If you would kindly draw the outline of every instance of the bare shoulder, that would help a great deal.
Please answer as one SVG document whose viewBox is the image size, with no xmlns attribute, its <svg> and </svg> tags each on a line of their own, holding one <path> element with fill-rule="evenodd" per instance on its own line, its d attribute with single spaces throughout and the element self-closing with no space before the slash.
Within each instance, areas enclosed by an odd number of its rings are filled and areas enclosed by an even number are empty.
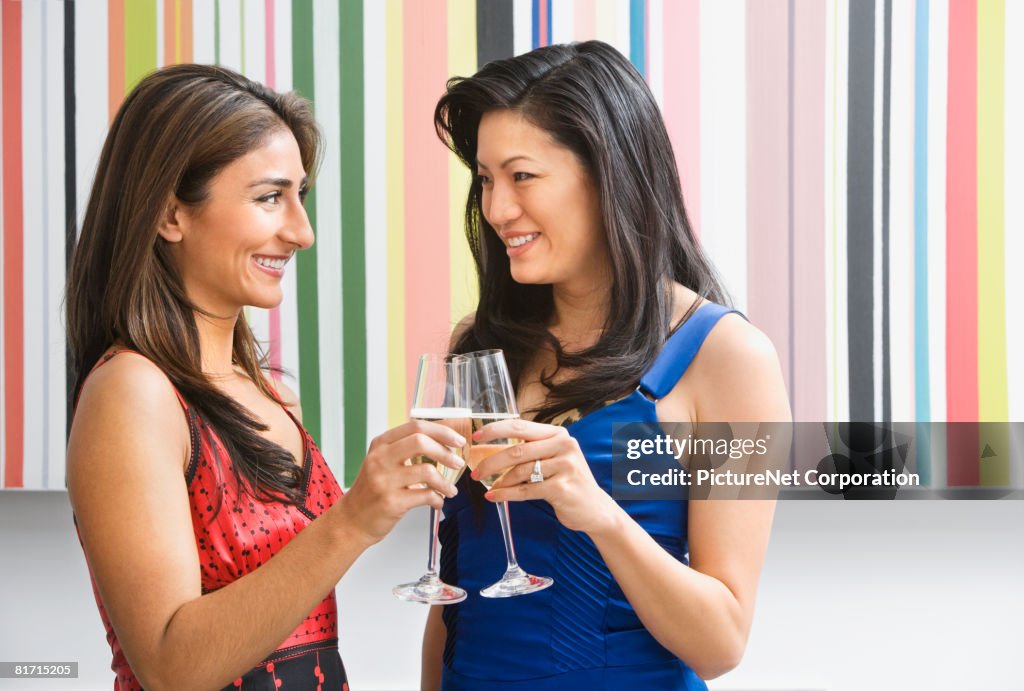
<svg viewBox="0 0 1024 691">
<path fill-rule="evenodd" d="M 127 352 L 115 356 L 93 372 L 84 385 L 79 399 L 76 420 L 81 416 L 90 417 L 94 413 L 103 414 L 113 412 L 125 414 L 135 410 L 134 416 L 160 415 L 170 412 L 181 418 L 181 408 L 169 379 L 153 362 L 138 354 Z"/>
<path fill-rule="evenodd" d="M 697 356 L 700 362 L 699 366 L 706 366 L 739 369 L 778 366 L 778 357 L 774 345 L 768 336 L 737 313 L 730 313 L 723 316 L 709 333 Z"/>
<path fill-rule="evenodd" d="M 68 450 L 68 483 L 72 483 L 78 464 L 86 464 L 92 468 L 98 463 L 112 463 L 129 462 L 144 450 L 159 449 L 158 457 L 169 458 L 178 468 L 188 458 L 189 444 L 188 424 L 170 381 L 158 367 L 146 358 L 133 353 L 121 353 L 93 372 L 83 387 L 73 422 Z M 115 449 L 124 452 L 118 455 L 111 453 Z M 157 457 L 146 456 L 155 462 Z"/>
<path fill-rule="evenodd" d="M 688 374 L 695 396 L 697 419 L 713 421 L 782 421 L 790 419 L 788 397 L 775 345 L 762 331 L 739 315 L 731 313 L 722 317 L 709 334 L 698 352 Z"/>
<path fill-rule="evenodd" d="M 452 330 L 449 342 L 449 350 L 452 350 L 461 338 L 472 328 L 475 321 L 475 312 L 472 312 L 462 317 Z"/>
</svg>

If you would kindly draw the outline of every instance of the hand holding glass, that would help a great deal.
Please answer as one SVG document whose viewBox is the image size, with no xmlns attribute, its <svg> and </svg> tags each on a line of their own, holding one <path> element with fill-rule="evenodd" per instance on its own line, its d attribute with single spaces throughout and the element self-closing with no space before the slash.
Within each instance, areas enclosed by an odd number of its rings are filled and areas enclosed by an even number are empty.
<svg viewBox="0 0 1024 691">
<path fill-rule="evenodd" d="M 488 350 L 469 353 L 469 405 L 471 412 L 473 433 L 490 422 L 519 417 L 515 395 L 502 350 Z M 506 571 L 499 581 L 481 591 L 481 596 L 493 598 L 511 597 L 539 591 L 553 585 L 553 578 L 529 575 L 518 565 L 510 528 L 509 508 L 506 502 L 498 502 L 496 506 L 503 536 L 507 561 Z M 484 459 L 509 447 L 521 443 L 520 439 L 494 439 L 484 444 L 471 444 L 466 464 L 474 470 Z M 504 473 L 487 476 L 479 480 L 489 490 Z"/>
<path fill-rule="evenodd" d="M 436 422 L 449 426 L 465 438 L 469 437 L 469 421 L 470 411 L 466 405 L 469 383 L 467 358 L 448 354 L 425 354 L 420 357 L 410 418 Z M 460 602 L 468 596 L 463 589 L 443 583 L 438 576 L 438 533 L 440 514 L 437 509 L 430 507 L 430 535 L 427 573 L 416 582 L 403 584 L 393 588 L 393 594 L 401 600 L 444 605 Z M 425 456 L 417 456 L 411 462 L 432 464 L 443 477 L 454 485 L 463 471 L 453 469 Z M 463 448 L 451 448 L 453 452 L 462 458 Z"/>
</svg>

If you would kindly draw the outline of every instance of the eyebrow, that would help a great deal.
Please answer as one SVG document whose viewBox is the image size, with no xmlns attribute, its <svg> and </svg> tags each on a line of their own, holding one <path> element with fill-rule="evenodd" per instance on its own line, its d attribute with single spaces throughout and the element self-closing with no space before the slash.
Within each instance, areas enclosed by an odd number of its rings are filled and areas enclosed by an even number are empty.
<svg viewBox="0 0 1024 691">
<path fill-rule="evenodd" d="M 512 163 L 519 160 L 525 160 L 533 162 L 537 161 L 528 156 L 524 155 L 516 155 L 506 159 L 500 164 L 500 168 L 504 169 L 505 168 Z M 478 160 L 477 161 L 477 167 L 489 168 L 487 166 Z"/>
<path fill-rule="evenodd" d="M 290 188 L 293 184 L 292 179 L 282 178 L 265 178 L 252 182 L 249 186 L 250 188 L 265 185 L 278 186 L 286 188 Z M 306 186 L 308 183 L 308 176 L 302 179 L 299 186 Z"/>
</svg>

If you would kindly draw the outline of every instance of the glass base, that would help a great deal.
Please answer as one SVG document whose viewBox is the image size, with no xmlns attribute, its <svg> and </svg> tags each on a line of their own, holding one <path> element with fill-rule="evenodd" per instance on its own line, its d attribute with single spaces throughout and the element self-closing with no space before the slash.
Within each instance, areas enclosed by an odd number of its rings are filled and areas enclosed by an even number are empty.
<svg viewBox="0 0 1024 691">
<path fill-rule="evenodd" d="M 549 577 L 535 576 L 528 574 L 519 567 L 507 571 L 499 581 L 487 587 L 480 591 L 481 596 L 489 598 L 502 598 L 523 595 L 539 591 L 550 587 L 555 581 Z"/>
<path fill-rule="evenodd" d="M 446 584 L 435 576 L 429 574 L 422 577 L 418 582 L 402 584 L 393 588 L 392 593 L 399 599 L 405 601 L 441 605 L 455 604 L 466 599 L 467 595 L 466 591 L 460 588 Z"/>
</svg>

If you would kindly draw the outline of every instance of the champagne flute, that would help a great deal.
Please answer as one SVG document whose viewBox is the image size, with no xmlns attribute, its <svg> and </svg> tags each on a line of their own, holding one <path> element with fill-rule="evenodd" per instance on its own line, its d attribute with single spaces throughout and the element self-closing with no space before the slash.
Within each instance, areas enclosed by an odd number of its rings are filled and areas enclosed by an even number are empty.
<svg viewBox="0 0 1024 691">
<path fill-rule="evenodd" d="M 519 418 L 515 394 L 502 350 L 486 350 L 469 353 L 470 405 L 473 433 L 492 421 Z M 507 562 L 506 571 L 499 581 L 483 589 L 480 595 L 491 598 L 500 598 L 522 595 L 545 589 L 553 584 L 553 578 L 534 576 L 527 573 L 517 563 L 510 525 L 509 510 L 507 502 L 498 502 L 496 506 L 503 536 Z M 471 469 L 475 469 L 485 458 L 523 441 L 515 438 L 494 439 L 484 444 L 472 443 L 466 460 Z M 504 472 L 479 479 L 488 490 L 504 475 Z"/>
<path fill-rule="evenodd" d="M 412 407 L 410 418 L 437 422 L 448 426 L 468 439 L 470 410 L 466 405 L 468 389 L 468 359 L 462 356 L 433 353 L 420 356 Z M 430 529 L 427 573 L 417 581 L 393 587 L 393 594 L 401 600 L 443 605 L 458 603 L 467 597 L 466 590 L 441 582 L 438 573 L 438 534 L 440 511 L 430 506 Z M 443 478 L 455 485 L 464 469 L 453 469 L 425 456 L 418 456 L 410 460 L 412 464 L 426 463 L 434 466 Z M 451 448 L 458 456 L 463 457 L 463 448 Z"/>
</svg>

